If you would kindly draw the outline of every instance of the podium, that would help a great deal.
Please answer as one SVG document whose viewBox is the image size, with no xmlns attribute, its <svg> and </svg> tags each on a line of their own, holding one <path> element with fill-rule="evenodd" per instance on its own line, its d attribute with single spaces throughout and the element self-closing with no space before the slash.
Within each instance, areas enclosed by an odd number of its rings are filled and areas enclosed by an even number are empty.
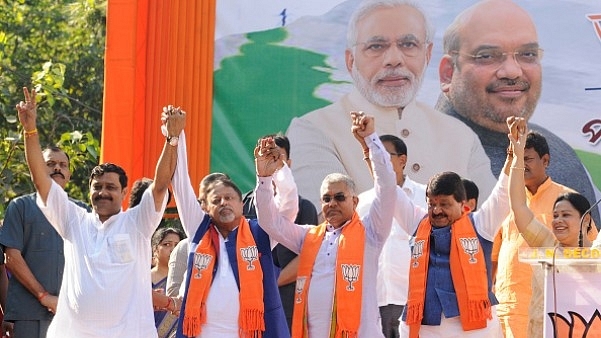
<svg viewBox="0 0 601 338">
<path fill-rule="evenodd" d="M 543 326 L 545 338 L 601 338 L 601 266 L 601 250 L 592 248 L 545 247 L 525 248 L 519 250 L 519 260 L 533 265 L 533 278 L 541 275 L 540 271 L 542 267 L 544 290 L 544 311 Z"/>
</svg>

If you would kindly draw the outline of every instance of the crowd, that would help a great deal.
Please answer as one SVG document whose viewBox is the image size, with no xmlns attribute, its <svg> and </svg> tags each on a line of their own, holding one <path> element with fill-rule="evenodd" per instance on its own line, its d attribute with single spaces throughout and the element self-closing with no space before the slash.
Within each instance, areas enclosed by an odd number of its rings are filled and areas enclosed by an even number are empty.
<svg viewBox="0 0 601 338">
<path fill-rule="evenodd" d="M 0 272 L 0 301 L 4 312 L 3 335 L 10 337 L 161 337 L 542 337 L 543 320 L 541 272 L 517 260 L 520 247 L 595 246 L 598 230 L 589 212 L 592 187 L 586 173 L 571 149 L 553 134 L 528 122 L 541 93 L 542 55 L 533 21 L 523 9 L 509 0 L 484 0 L 460 13 L 444 34 L 444 55 L 439 66 L 441 93 L 437 110 L 415 100 L 425 69 L 431 61 L 433 29 L 421 7 L 409 0 L 363 0 L 350 18 L 345 59 L 356 88 L 336 103 L 293 120 L 286 134 L 261 136 L 254 151 L 257 187 L 245 195 L 225 172 L 205 175 L 196 193 L 187 169 L 186 111 L 168 104 L 160 114 L 165 141 L 153 179 L 138 179 L 133 185 L 127 210 L 121 209 L 128 192 L 128 174 L 114 163 L 101 163 L 90 172 L 90 205 L 69 198 L 63 189 L 71 177 L 70 158 L 58 147 L 41 148 L 38 132 L 36 91 L 23 88 L 24 99 L 16 105 L 23 132 L 26 158 L 36 192 L 10 201 L 0 232 L 3 263 Z M 184 233 L 174 228 L 158 227 L 172 192 Z M 549 170 L 552 155 L 569 164 L 563 171 Z"/>
</svg>

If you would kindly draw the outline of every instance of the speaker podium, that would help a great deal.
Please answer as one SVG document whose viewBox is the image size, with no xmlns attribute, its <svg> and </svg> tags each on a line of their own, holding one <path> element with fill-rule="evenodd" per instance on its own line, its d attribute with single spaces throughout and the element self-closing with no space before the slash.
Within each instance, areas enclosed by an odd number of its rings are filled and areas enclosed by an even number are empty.
<svg viewBox="0 0 601 338">
<path fill-rule="evenodd" d="M 601 338 L 601 248 L 543 247 L 538 248 L 526 248 L 520 249 L 519 256 L 520 261 L 532 264 L 534 283 L 541 284 L 541 278 L 544 289 L 544 321 L 543 325 L 545 338 Z M 537 288 L 536 284 L 532 287 Z"/>
</svg>

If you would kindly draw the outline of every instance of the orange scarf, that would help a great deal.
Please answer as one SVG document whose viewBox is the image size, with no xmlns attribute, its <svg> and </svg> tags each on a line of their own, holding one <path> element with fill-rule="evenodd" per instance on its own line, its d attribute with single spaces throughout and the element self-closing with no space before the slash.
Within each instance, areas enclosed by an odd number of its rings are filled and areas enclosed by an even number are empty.
<svg viewBox="0 0 601 338">
<path fill-rule="evenodd" d="M 260 255 L 249 225 L 246 219 L 242 217 L 239 225 L 236 243 L 237 261 L 239 276 L 239 284 L 240 290 L 239 294 L 240 304 L 239 317 L 240 337 L 260 337 L 265 330 L 263 292 L 263 275 L 262 268 L 259 262 Z M 183 323 L 183 333 L 187 336 L 195 337 L 200 334 L 202 325 L 206 322 L 206 301 L 212 280 L 215 261 L 217 257 L 216 249 L 219 243 L 219 235 L 212 224 L 196 248 L 192 270 L 190 278 Z"/>
<path fill-rule="evenodd" d="M 464 331 L 483 328 L 487 326 L 487 320 L 492 318 L 491 311 L 491 305 L 488 295 L 488 279 L 484 254 L 477 235 L 467 213 L 463 213 L 461 217 L 452 224 L 450 256 L 450 266 L 453 285 L 457 296 L 461 323 Z M 409 278 L 409 290 L 406 322 L 410 329 L 410 338 L 418 338 L 425 305 L 425 296 L 429 255 L 429 243 L 432 226 L 428 216 L 421 221 L 418 228 L 412 253 Z"/>
<path fill-rule="evenodd" d="M 365 239 L 365 229 L 356 211 L 348 224 L 343 227 L 339 239 L 336 262 L 336 268 L 334 304 L 330 337 L 346 337 L 350 338 L 357 337 L 361 316 L 362 286 L 362 273 Z M 314 264 L 326 231 L 326 222 L 311 229 L 306 234 L 301 251 L 296 286 L 295 304 L 293 313 L 292 338 L 308 337 L 307 308 L 307 296 Z"/>
</svg>

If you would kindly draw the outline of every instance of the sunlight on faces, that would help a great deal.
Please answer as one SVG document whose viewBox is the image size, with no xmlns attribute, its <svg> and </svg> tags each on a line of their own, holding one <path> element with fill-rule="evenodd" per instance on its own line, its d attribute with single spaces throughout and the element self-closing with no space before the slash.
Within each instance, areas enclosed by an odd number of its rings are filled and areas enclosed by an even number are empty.
<svg viewBox="0 0 601 338">
<path fill-rule="evenodd" d="M 392 8 L 381 8 L 373 11 L 358 22 L 357 27 L 357 45 L 346 52 L 346 62 L 356 87 L 361 94 L 372 104 L 384 107 L 404 107 L 414 99 L 421 85 L 422 79 L 431 54 L 431 44 L 425 46 L 426 32 L 424 19 L 416 9 L 410 6 L 401 6 Z M 377 56 L 367 55 L 365 48 L 372 46 L 374 41 L 386 41 L 392 45 L 381 55 Z M 403 46 L 413 43 L 412 48 L 420 49 L 415 56 L 406 56 L 396 45 L 401 40 Z"/>
<path fill-rule="evenodd" d="M 532 116 L 541 92 L 542 70 L 540 63 L 528 64 L 519 64 L 511 55 L 500 65 L 478 65 L 466 54 L 474 55 L 484 48 L 493 48 L 508 53 L 539 45 L 535 26 L 527 13 L 513 3 L 496 1 L 477 5 L 474 11 L 466 16 L 459 32 L 461 44 L 456 57 L 457 63 L 454 68 L 448 94 L 449 99 L 459 114 L 486 128 L 506 133 L 506 118 L 513 115 L 528 118 Z"/>
<path fill-rule="evenodd" d="M 122 188 L 119 179 L 119 174 L 112 172 L 105 172 L 103 175 L 93 178 L 90 184 L 90 198 L 93 209 L 98 215 L 101 221 L 104 221 L 110 217 L 120 212 L 122 203 L 128 189 Z"/>
<path fill-rule="evenodd" d="M 428 215 L 433 226 L 438 227 L 442 227 L 450 225 L 455 221 L 461 217 L 463 210 L 463 203 L 456 201 L 453 195 L 437 195 L 435 196 L 427 196 Z"/>
<path fill-rule="evenodd" d="M 218 226 L 225 226 L 229 228 L 237 226 L 240 218 L 243 212 L 243 203 L 236 190 L 231 187 L 227 186 L 220 182 L 217 182 L 209 188 L 205 197 L 207 202 L 205 208 L 207 212 Z"/>
<path fill-rule="evenodd" d="M 328 183 L 322 184 L 321 191 L 321 203 L 323 215 L 328 223 L 337 228 L 341 226 L 352 218 L 353 215 L 358 202 L 358 198 L 345 182 L 332 182 Z M 345 201 L 340 201 L 343 197 Z M 324 201 L 329 200 L 329 203 Z"/>
<path fill-rule="evenodd" d="M 580 220 L 581 216 L 578 210 L 567 200 L 563 200 L 556 203 L 554 207 L 552 224 L 553 232 L 558 241 L 564 246 L 577 247 L 579 239 Z M 582 229 L 585 233 L 584 236 L 586 236 L 586 229 Z M 584 227 L 589 223 L 585 222 Z"/>
<path fill-rule="evenodd" d="M 67 155 L 64 152 L 60 151 L 45 150 L 43 153 L 43 157 L 45 162 L 48 175 L 58 184 L 64 189 L 71 177 L 71 172 L 69 167 L 69 163 Z"/>
</svg>

